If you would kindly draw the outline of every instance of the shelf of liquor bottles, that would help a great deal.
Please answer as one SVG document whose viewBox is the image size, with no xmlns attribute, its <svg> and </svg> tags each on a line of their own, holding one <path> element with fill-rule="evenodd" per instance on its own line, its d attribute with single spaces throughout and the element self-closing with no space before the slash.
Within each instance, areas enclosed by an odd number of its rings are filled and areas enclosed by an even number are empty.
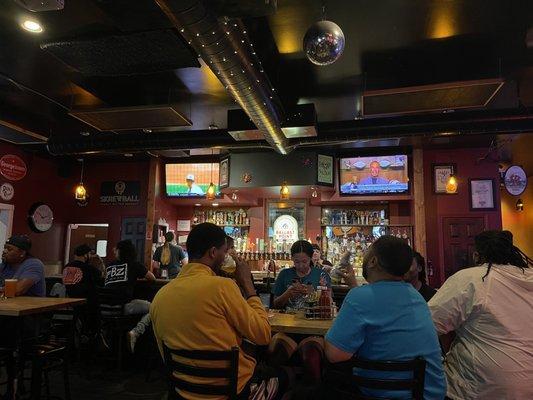
<svg viewBox="0 0 533 400">
<path fill-rule="evenodd" d="M 210 222 L 218 225 L 222 227 L 249 227 L 250 221 L 248 214 L 248 210 L 241 208 L 236 208 L 218 209 L 214 210 L 212 209 L 198 209 L 194 211 L 192 223 L 194 225 L 206 222 Z"/>
<path fill-rule="evenodd" d="M 354 267 L 357 276 L 362 276 L 362 261 L 365 252 L 376 239 L 384 235 L 394 235 L 403 239 L 412 245 L 413 230 L 411 225 L 400 224 L 396 225 L 390 224 L 389 209 L 387 204 L 362 204 L 358 206 L 338 208 L 328 207 L 322 209 L 321 221 L 322 225 L 322 248 L 326 259 L 336 265 L 340 262 L 341 258 L 346 252 L 350 252 L 350 262 Z"/>
</svg>

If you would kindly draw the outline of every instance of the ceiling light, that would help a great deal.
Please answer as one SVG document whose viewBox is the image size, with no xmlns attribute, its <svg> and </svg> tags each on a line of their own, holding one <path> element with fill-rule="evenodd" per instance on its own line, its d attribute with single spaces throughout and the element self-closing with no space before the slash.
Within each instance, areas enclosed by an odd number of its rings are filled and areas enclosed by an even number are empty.
<svg viewBox="0 0 533 400">
<path fill-rule="evenodd" d="M 213 208 L 214 207 L 216 207 L 220 204 L 216 203 L 212 203 Z"/>
<path fill-rule="evenodd" d="M 202 205 L 198 203 L 195 204 L 196 207 L 200 207 Z"/>
<path fill-rule="evenodd" d="M 312 187 L 312 191 L 311 195 L 313 198 L 317 198 L 318 197 L 318 193 L 316 188 Z"/>
<path fill-rule="evenodd" d="M 518 199 L 516 203 L 516 210 L 519 211 L 523 211 L 524 207 L 523 201 L 520 199 Z"/>
<path fill-rule="evenodd" d="M 283 183 L 280 189 L 280 199 L 284 200 L 288 200 L 290 197 L 290 191 L 288 186 L 286 182 L 283 182 Z"/>
<path fill-rule="evenodd" d="M 81 162 L 80 183 L 76 186 L 75 191 L 75 200 L 81 201 L 85 201 L 87 198 L 87 192 L 85 187 L 84 186 L 83 182 L 84 164 L 83 159 L 81 159 L 77 161 Z"/>
<path fill-rule="evenodd" d="M 206 192 L 206 199 L 209 200 L 214 200 L 216 196 L 216 189 L 215 185 L 211 182 Z"/>
<path fill-rule="evenodd" d="M 43 32 L 43 28 L 40 23 L 35 20 L 34 20 L 26 19 L 28 20 L 24 20 L 21 24 L 22 28 L 29 32 L 34 33 L 41 33 Z"/>
<path fill-rule="evenodd" d="M 232 195 L 231 196 L 231 200 L 234 201 L 238 200 L 238 196 L 236 191 L 233 191 Z"/>
<path fill-rule="evenodd" d="M 90 132 L 86 131 L 80 131 L 80 135 L 85 137 L 90 136 Z"/>
<path fill-rule="evenodd" d="M 127 157 L 133 157 L 133 154 L 131 153 L 125 153 L 124 156 Z"/>
</svg>

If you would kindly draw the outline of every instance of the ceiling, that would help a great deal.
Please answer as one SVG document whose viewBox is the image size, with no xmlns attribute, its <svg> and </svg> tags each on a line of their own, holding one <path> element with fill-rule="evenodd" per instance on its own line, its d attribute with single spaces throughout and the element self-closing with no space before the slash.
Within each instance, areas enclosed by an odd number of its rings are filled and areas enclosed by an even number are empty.
<svg viewBox="0 0 533 400">
<path fill-rule="evenodd" d="M 499 109 L 504 120 L 507 111 L 514 115 L 530 112 L 533 102 L 533 49 L 526 46 L 526 31 L 533 26 L 533 2 L 526 0 L 385 0 L 377 2 L 358 0 L 325 0 L 325 17 L 337 23 L 345 33 L 346 47 L 340 59 L 330 66 L 318 67 L 308 61 L 302 51 L 302 39 L 308 27 L 322 17 L 322 0 L 278 0 L 274 12 L 261 13 L 265 0 L 245 1 L 204 0 L 221 16 L 226 13 L 241 18 L 268 79 L 277 92 L 283 108 L 290 109 L 298 104 L 314 103 L 318 123 L 318 141 L 339 122 L 353 123 L 353 132 L 360 127 L 362 92 L 487 79 L 498 79 L 505 83 L 488 103 L 477 107 L 480 115 Z M 179 139 L 184 131 L 194 131 L 194 135 L 185 135 L 186 143 L 176 144 L 176 148 L 202 147 L 193 138 L 204 139 L 210 135 L 209 128 L 217 127 L 217 137 L 228 136 L 221 143 L 229 146 L 233 140 L 226 131 L 228 110 L 239 108 L 229 93 L 153 0 L 66 0 L 63 10 L 33 13 L 26 10 L 14 0 L 4 0 L 0 13 L 0 104 L 3 121 L 44 138 L 53 136 L 73 141 L 89 140 L 78 133 L 89 132 L 91 138 L 122 133 L 101 132 L 68 114 L 73 110 L 90 110 L 114 107 L 135 107 L 172 104 L 187 123 L 167 129 Z M 29 16 L 38 19 L 44 27 L 43 34 L 32 34 L 20 29 L 20 20 Z M 44 141 L 27 140 L 26 147 L 44 150 Z M 375 121 L 377 126 L 396 119 L 399 115 L 391 115 Z M 140 128 L 129 130 L 126 134 L 142 136 L 148 134 Z M 533 128 L 532 120 L 519 126 L 522 131 Z M 460 111 L 454 115 L 434 117 L 455 119 Z M 433 113 L 425 111 L 419 118 L 425 118 Z M 503 133 L 493 129 L 490 134 Z"/>
</svg>

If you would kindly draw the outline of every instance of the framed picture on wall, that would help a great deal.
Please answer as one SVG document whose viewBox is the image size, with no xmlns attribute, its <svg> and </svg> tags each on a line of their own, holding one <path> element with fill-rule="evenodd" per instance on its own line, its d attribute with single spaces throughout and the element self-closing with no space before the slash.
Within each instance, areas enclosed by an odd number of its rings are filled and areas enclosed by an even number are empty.
<svg viewBox="0 0 533 400">
<path fill-rule="evenodd" d="M 432 168 L 433 174 L 433 186 L 435 194 L 455 194 L 458 192 L 451 193 L 446 190 L 447 181 L 451 175 L 457 175 L 456 164 L 451 163 L 447 164 L 433 164 Z"/>
<path fill-rule="evenodd" d="M 230 161 L 229 157 L 220 161 L 219 172 L 219 185 L 220 189 L 226 188 L 229 187 L 230 177 Z"/>
<path fill-rule="evenodd" d="M 480 211 L 493 210 L 496 208 L 495 203 L 495 186 L 494 179 L 490 178 L 480 178 L 476 179 L 469 179 L 470 203 L 470 209 L 474 211 Z"/>
<path fill-rule="evenodd" d="M 334 187 L 334 161 L 333 156 L 322 154 L 317 154 L 317 177 L 316 181 L 317 185 L 327 186 Z"/>
</svg>

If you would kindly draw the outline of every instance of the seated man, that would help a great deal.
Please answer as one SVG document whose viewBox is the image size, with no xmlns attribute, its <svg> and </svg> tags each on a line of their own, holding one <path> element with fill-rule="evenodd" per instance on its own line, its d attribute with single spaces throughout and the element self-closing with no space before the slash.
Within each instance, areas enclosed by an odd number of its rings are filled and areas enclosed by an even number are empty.
<svg viewBox="0 0 533 400">
<path fill-rule="evenodd" d="M 31 255 L 29 252 L 31 248 L 31 240 L 26 235 L 14 235 L 5 243 L 2 255 L 2 264 L 0 264 L 0 280 L 11 279 L 17 279 L 16 296 L 29 296 L 42 297 L 46 296 L 46 287 L 44 273 L 44 266 L 41 261 Z"/>
<path fill-rule="evenodd" d="M 65 286 L 68 297 L 87 298 L 86 312 L 82 315 L 89 331 L 94 332 L 96 331 L 98 320 L 97 316 L 98 312 L 97 292 L 96 288 L 101 278 L 101 271 L 89 264 L 92 250 L 87 244 L 78 245 L 74 250 L 74 260 L 70 261 L 63 269 L 63 277 L 62 281 Z"/>
<path fill-rule="evenodd" d="M 363 262 L 363 275 L 370 284 L 352 289 L 346 297 L 338 316 L 326 336 L 326 356 L 330 362 L 334 363 L 348 360 L 354 356 L 369 360 L 384 361 L 388 360 L 401 361 L 410 360 L 420 356 L 426 360 L 424 399 L 443 399 L 446 393 L 446 382 L 444 376 L 439 343 L 427 304 L 411 284 L 403 281 L 403 276 L 410 268 L 413 257 L 412 249 L 401 239 L 391 236 L 382 236 L 368 249 Z M 364 395 L 391 398 L 409 398 L 409 392 L 361 389 Z M 358 376 L 377 378 L 403 378 L 407 375 L 389 373 L 385 375 L 379 371 L 361 370 Z M 351 285 L 356 280 L 353 271 L 344 277 Z"/>
<path fill-rule="evenodd" d="M 267 345 L 272 335 L 266 312 L 256 292 L 252 281 L 250 268 L 243 260 L 234 255 L 237 265 L 235 275 L 236 283 L 231 279 L 218 276 L 227 251 L 226 235 L 220 227 L 210 223 L 203 223 L 194 227 L 189 234 L 186 245 L 189 256 L 189 263 L 183 267 L 178 277 L 168 283 L 155 296 L 150 311 L 154 332 L 162 354 L 162 342 L 171 349 L 228 351 L 234 346 L 240 347 L 244 338 L 258 345 Z M 256 363 L 255 359 L 241 350 L 239 356 L 238 379 L 238 391 L 242 398 L 246 398 L 248 390 L 247 384 L 252 376 Z M 187 392 L 179 392 L 183 398 L 190 399 L 196 398 Z M 213 378 L 213 384 L 223 384 L 228 383 L 220 379 Z M 208 397 L 213 399 L 226 397 Z"/>
</svg>

